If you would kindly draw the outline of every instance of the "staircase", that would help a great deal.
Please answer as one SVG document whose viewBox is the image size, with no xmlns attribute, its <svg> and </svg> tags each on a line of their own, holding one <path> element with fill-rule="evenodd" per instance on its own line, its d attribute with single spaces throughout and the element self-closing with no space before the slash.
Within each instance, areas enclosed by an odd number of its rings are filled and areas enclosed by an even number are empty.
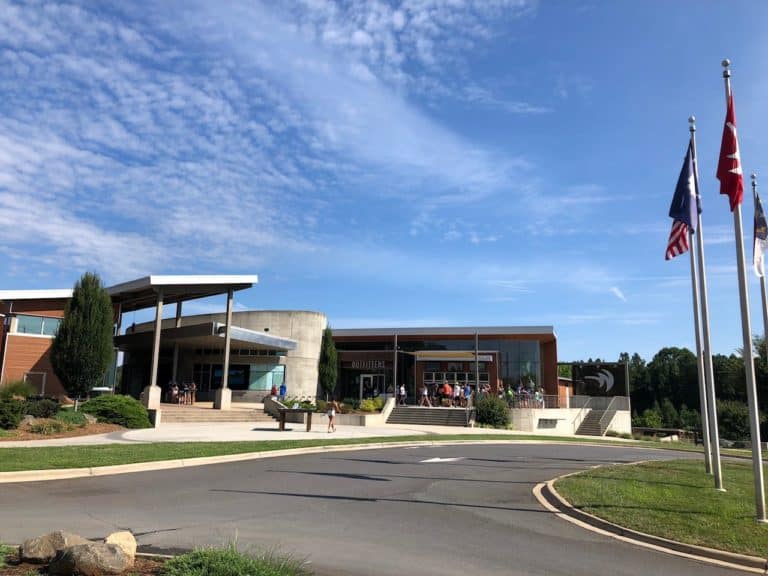
<svg viewBox="0 0 768 576">
<path fill-rule="evenodd" d="M 441 426 L 452 426 L 467 427 L 467 410 L 463 408 L 434 408 L 402 406 L 396 406 L 391 413 L 387 421 L 388 424 L 430 425 Z"/>
<path fill-rule="evenodd" d="M 592 409 L 587 415 L 581 423 L 575 434 L 580 435 L 603 436 L 603 431 L 600 424 L 600 421 L 606 411 L 602 410 L 598 410 Z"/>
<path fill-rule="evenodd" d="M 248 409 L 217 410 L 212 408 L 191 406 L 162 405 L 161 410 L 162 414 L 161 419 L 162 424 L 179 423 L 213 423 L 220 422 L 224 423 L 237 422 L 254 422 L 252 423 L 264 422 L 274 423 L 275 419 L 260 410 Z"/>
</svg>

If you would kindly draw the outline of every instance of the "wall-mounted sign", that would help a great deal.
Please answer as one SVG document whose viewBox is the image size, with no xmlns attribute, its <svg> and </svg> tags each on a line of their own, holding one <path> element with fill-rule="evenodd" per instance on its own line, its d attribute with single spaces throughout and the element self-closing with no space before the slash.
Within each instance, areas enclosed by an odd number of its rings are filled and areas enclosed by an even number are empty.
<svg viewBox="0 0 768 576">
<path fill-rule="evenodd" d="M 599 396 L 628 396 L 628 375 L 626 363 L 573 363 L 572 368 L 573 395 Z"/>
<path fill-rule="evenodd" d="M 351 365 L 352 369 L 370 370 L 383 369 L 387 366 L 384 360 L 352 360 Z"/>
</svg>

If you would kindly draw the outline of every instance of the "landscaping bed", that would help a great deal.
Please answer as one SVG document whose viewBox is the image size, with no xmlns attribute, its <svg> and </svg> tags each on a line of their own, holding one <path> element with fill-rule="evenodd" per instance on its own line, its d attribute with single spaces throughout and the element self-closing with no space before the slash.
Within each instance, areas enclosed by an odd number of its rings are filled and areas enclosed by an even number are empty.
<svg viewBox="0 0 768 576">
<path fill-rule="evenodd" d="M 39 574 L 46 574 L 46 567 L 43 565 L 23 562 L 19 562 L 18 552 L 14 551 L 6 557 L 6 565 L 0 568 L 0 576 L 35 576 Z M 165 560 L 160 558 L 136 557 L 134 567 L 127 574 L 134 576 L 159 576 Z"/>
<path fill-rule="evenodd" d="M 7 441 L 17 441 L 38 440 L 58 438 L 65 438 L 108 433 L 124 430 L 122 426 L 112 424 L 96 422 L 70 428 L 64 428 L 59 431 L 53 431 L 48 433 L 34 432 L 32 423 L 26 423 L 14 430 L 3 430 L 0 436 L 0 442 Z M 35 419 L 35 424 L 50 424 L 55 419 Z"/>
</svg>

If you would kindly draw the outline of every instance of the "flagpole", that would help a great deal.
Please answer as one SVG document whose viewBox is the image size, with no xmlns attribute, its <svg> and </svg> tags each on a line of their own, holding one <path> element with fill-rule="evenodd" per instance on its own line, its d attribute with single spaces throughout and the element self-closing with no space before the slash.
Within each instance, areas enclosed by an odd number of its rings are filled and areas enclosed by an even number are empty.
<svg viewBox="0 0 768 576">
<path fill-rule="evenodd" d="M 759 420 L 757 406 L 754 364 L 746 272 L 745 268 L 741 204 L 737 203 L 733 210 L 737 257 L 738 275 L 742 322 L 743 352 L 750 418 L 750 431 L 752 450 L 753 471 L 756 506 L 756 520 L 761 523 L 767 523 L 765 507 L 762 457 L 761 451 Z M 726 101 L 727 108 L 729 106 L 731 94 L 730 75 L 730 61 L 726 59 L 722 61 Z"/>
<path fill-rule="evenodd" d="M 699 272 L 698 278 L 701 301 L 702 343 L 703 350 L 702 361 L 704 368 L 705 403 L 702 402 L 702 436 L 707 435 L 711 457 L 712 472 L 715 482 L 715 488 L 720 491 L 724 491 L 722 475 L 718 424 L 716 406 L 713 365 L 712 359 L 707 286 L 704 250 L 703 228 L 701 212 L 697 211 L 697 228 L 696 237 Z M 699 201 L 699 185 L 695 130 L 695 118 L 691 116 L 690 125 L 691 141 L 697 202 Z"/>
<path fill-rule="evenodd" d="M 766 285 L 765 274 L 760 276 L 761 296 L 764 327 L 764 350 L 760 353 L 765 354 L 765 350 L 768 349 L 768 310 L 766 294 Z M 753 172 L 751 175 L 751 180 L 753 195 L 753 199 L 755 203 L 755 210 L 757 210 L 757 174 Z"/>
<path fill-rule="evenodd" d="M 699 297 L 699 281 L 696 262 L 697 258 L 693 248 L 694 241 L 698 242 L 698 237 L 701 232 L 701 218 L 698 208 L 698 182 L 695 155 L 695 117 L 691 116 L 689 120 L 689 126 L 690 138 L 693 160 L 698 221 L 695 235 L 689 227 L 688 233 L 689 237 L 691 274 L 696 342 L 699 391 L 702 437 L 704 452 L 705 469 L 707 474 L 713 474 L 712 457 L 710 442 L 709 420 L 707 410 L 707 388 L 705 374 L 705 361 L 704 357 L 705 351 L 702 345 L 702 332 L 700 324 L 700 318 L 704 314 L 700 314 Z M 698 258 L 700 265 L 703 269 L 703 247 L 696 246 L 702 251 Z"/>
</svg>

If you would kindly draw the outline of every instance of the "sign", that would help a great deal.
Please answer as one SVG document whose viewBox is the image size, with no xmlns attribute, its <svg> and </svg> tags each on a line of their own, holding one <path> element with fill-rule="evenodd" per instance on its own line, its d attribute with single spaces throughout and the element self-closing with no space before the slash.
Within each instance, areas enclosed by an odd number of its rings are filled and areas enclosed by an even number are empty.
<svg viewBox="0 0 768 576">
<path fill-rule="evenodd" d="M 572 369 L 573 394 L 591 396 L 629 396 L 628 385 L 628 368 L 626 363 L 573 363 Z"/>
<path fill-rule="evenodd" d="M 351 369 L 372 370 L 385 369 L 387 363 L 383 360 L 351 360 Z"/>
</svg>

